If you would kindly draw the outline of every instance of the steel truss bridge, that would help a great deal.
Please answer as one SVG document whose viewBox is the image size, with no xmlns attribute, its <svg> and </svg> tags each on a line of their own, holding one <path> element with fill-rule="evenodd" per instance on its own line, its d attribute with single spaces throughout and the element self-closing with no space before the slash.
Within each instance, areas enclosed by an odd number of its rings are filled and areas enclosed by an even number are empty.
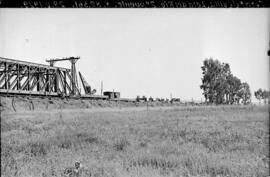
<svg viewBox="0 0 270 177">
<path fill-rule="evenodd" d="M 62 60 L 71 60 L 72 68 L 70 69 L 58 67 L 53 66 L 53 60 L 49 60 L 51 66 L 29 62 L 11 59 L 0 57 L 0 94 L 5 95 L 13 94 L 22 95 L 32 95 L 55 96 L 80 96 L 81 94 L 78 85 L 76 76 L 75 63 L 78 58 L 70 57 Z M 59 59 L 54 61 L 59 61 L 63 59 Z"/>
</svg>

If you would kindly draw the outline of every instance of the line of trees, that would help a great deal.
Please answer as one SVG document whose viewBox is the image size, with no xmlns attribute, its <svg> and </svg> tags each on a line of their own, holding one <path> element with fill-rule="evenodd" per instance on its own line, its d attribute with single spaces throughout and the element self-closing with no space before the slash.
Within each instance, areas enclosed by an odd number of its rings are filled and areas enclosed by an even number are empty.
<svg viewBox="0 0 270 177">
<path fill-rule="evenodd" d="M 203 94 L 207 103 L 224 104 L 240 104 L 238 103 L 249 104 L 251 101 L 251 94 L 249 84 L 245 82 L 241 82 L 241 80 L 232 74 L 229 63 L 222 63 L 219 61 L 211 58 L 203 60 L 203 66 L 201 67 L 203 76 L 202 81 L 202 85 L 199 86 L 203 90 Z"/>
<path fill-rule="evenodd" d="M 258 90 L 254 92 L 254 95 L 256 98 L 257 99 L 261 102 L 261 100 L 264 100 L 265 105 L 267 103 L 267 99 L 268 101 L 270 97 L 270 91 L 264 90 L 261 89 L 261 88 L 259 89 Z"/>
</svg>

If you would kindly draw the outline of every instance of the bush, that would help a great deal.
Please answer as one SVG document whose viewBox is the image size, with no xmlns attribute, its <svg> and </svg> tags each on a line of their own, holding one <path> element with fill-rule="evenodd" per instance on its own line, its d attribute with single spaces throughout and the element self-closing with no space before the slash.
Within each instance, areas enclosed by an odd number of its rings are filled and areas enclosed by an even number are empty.
<svg viewBox="0 0 270 177">
<path fill-rule="evenodd" d="M 29 152 L 31 156 L 43 156 L 47 155 L 48 151 L 49 153 L 50 148 L 49 144 L 47 144 L 44 142 L 30 142 L 28 143 L 26 148 L 28 148 L 29 149 L 28 154 Z"/>
<path fill-rule="evenodd" d="M 121 138 L 118 140 L 116 140 L 115 144 L 114 142 L 114 147 L 116 151 L 124 151 L 127 147 L 129 144 L 129 143 L 126 138 Z"/>
</svg>

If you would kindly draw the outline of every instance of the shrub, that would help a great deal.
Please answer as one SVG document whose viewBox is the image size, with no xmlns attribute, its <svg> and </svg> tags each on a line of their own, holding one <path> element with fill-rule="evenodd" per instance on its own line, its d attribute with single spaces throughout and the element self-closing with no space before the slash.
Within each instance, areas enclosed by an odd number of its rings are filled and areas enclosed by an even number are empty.
<svg viewBox="0 0 270 177">
<path fill-rule="evenodd" d="M 39 142 L 30 142 L 28 143 L 26 148 L 28 148 L 29 149 L 28 154 L 29 152 L 31 156 L 43 156 L 47 155 L 48 152 L 50 148 L 49 144 L 44 143 L 46 142 L 41 142 L 37 141 Z"/>
<path fill-rule="evenodd" d="M 114 147 L 116 151 L 124 151 L 129 144 L 129 143 L 126 138 L 120 138 L 119 140 L 118 138 L 114 144 Z"/>
<path fill-rule="evenodd" d="M 95 143 L 99 142 L 99 141 L 97 137 L 94 137 L 86 133 L 79 133 L 75 135 L 78 139 L 80 141 L 82 141 L 88 143 Z"/>
</svg>

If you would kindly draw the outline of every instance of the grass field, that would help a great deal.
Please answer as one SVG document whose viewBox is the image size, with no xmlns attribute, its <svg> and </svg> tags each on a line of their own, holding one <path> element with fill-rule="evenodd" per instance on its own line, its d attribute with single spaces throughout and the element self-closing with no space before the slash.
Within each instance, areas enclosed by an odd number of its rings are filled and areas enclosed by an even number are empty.
<svg viewBox="0 0 270 177">
<path fill-rule="evenodd" d="M 1 176 L 43 177 L 60 176 L 65 168 L 73 165 L 76 160 L 82 161 L 83 169 L 81 176 L 108 177 L 158 177 L 163 176 L 168 177 L 195 176 L 210 177 L 215 176 L 260 177 L 269 176 L 269 107 L 257 106 L 184 106 L 182 107 L 160 108 L 140 108 L 90 109 L 72 110 L 39 111 L 19 113 L 6 113 L 1 115 Z"/>
</svg>

